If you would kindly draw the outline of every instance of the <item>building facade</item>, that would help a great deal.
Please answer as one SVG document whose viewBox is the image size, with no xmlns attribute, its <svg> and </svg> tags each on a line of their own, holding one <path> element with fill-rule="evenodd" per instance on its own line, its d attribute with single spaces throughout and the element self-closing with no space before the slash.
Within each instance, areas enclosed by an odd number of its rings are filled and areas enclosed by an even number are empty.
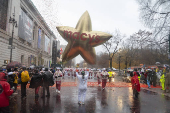
<svg viewBox="0 0 170 113">
<path fill-rule="evenodd" d="M 9 63 L 10 59 L 10 49 L 8 49 L 9 44 L 9 40 L 12 36 L 12 31 L 13 27 L 12 23 L 8 23 L 11 16 L 13 19 L 13 15 L 15 12 L 15 19 L 17 22 L 17 26 L 19 27 L 14 27 L 13 44 L 14 47 L 15 45 L 15 49 L 12 50 L 12 61 L 16 61 L 20 62 L 24 65 L 26 66 L 35 65 L 44 65 L 45 67 L 49 67 L 52 62 L 52 48 L 53 40 L 56 40 L 56 36 L 54 34 L 50 29 L 47 24 L 34 5 L 31 1 L 32 0 L 0 0 L 0 29 L 0 66 L 4 65 Z"/>
</svg>

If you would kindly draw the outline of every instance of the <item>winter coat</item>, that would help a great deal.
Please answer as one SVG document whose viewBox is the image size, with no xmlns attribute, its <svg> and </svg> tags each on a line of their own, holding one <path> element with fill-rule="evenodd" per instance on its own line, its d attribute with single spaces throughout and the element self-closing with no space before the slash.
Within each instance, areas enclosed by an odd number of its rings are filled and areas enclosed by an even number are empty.
<svg viewBox="0 0 170 113">
<path fill-rule="evenodd" d="M 160 79 L 161 84 L 162 83 L 165 83 L 165 75 L 163 74 Z"/>
<path fill-rule="evenodd" d="M 112 74 L 113 75 L 111 71 L 108 72 L 110 78 L 111 76 L 112 78 Z"/>
<path fill-rule="evenodd" d="M 154 70 L 152 73 L 153 78 L 152 76 L 153 80 L 153 82 L 156 82 L 157 78 L 156 73 Z"/>
<path fill-rule="evenodd" d="M 100 79 L 101 79 L 101 73 L 99 72 L 97 72 L 97 78 Z"/>
<path fill-rule="evenodd" d="M 13 83 L 15 81 L 14 77 L 16 76 L 14 72 L 9 72 L 8 75 L 8 80 L 6 81 Z"/>
<path fill-rule="evenodd" d="M 18 81 L 18 75 L 15 71 L 14 83 L 16 83 L 17 85 Z"/>
<path fill-rule="evenodd" d="M 137 72 L 134 72 L 134 75 L 131 79 L 132 89 L 134 89 L 135 88 L 139 93 L 140 91 L 140 85 Z"/>
<path fill-rule="evenodd" d="M 4 79 L 3 80 L 0 76 L 0 108 L 2 107 L 6 107 L 9 106 L 9 96 L 12 95 L 13 91 L 14 90 L 10 90 L 10 86 L 8 82 L 5 82 L 8 80 Z M 1 76 L 4 76 L 1 74 L 5 74 L 1 72 L 0 75 Z"/>
<path fill-rule="evenodd" d="M 142 73 L 140 79 L 143 80 L 145 80 L 145 77 Z"/>
<path fill-rule="evenodd" d="M 102 71 L 101 76 L 102 74 L 102 79 L 108 79 L 109 73 L 106 71 Z"/>
<path fill-rule="evenodd" d="M 42 85 L 42 75 L 38 73 L 34 73 L 36 74 L 32 74 L 34 75 L 32 76 L 29 88 L 35 88 Z"/>
<path fill-rule="evenodd" d="M 54 84 L 53 78 L 53 74 L 52 73 L 48 71 L 44 71 L 42 74 L 43 80 L 43 86 L 45 87 L 49 86 L 53 86 Z"/>
<path fill-rule="evenodd" d="M 54 75 L 55 80 L 57 81 L 61 81 L 62 76 L 62 72 L 59 70 L 60 71 L 56 71 Z M 56 77 L 57 77 L 57 78 L 56 79 Z"/>
<path fill-rule="evenodd" d="M 151 81 L 152 77 L 151 79 L 152 75 L 152 72 L 150 70 L 147 75 L 147 80 Z"/>
<path fill-rule="evenodd" d="M 87 89 L 87 81 L 89 74 L 88 72 L 85 76 L 84 74 L 84 78 L 83 80 L 82 75 L 79 75 L 77 71 L 76 74 L 79 82 L 78 83 L 78 88 L 81 89 Z"/>
</svg>

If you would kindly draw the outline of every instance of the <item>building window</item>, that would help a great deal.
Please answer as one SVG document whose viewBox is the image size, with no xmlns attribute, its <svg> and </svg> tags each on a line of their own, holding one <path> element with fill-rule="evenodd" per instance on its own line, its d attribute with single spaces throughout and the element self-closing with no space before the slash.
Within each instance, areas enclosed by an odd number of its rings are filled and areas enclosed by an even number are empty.
<svg viewBox="0 0 170 113">
<path fill-rule="evenodd" d="M 0 0 L 0 29 L 6 30 L 7 14 L 8 6 L 8 0 Z"/>
<path fill-rule="evenodd" d="M 33 41 L 34 39 L 35 35 L 34 37 L 35 31 L 35 27 L 34 25 L 33 32 Z"/>
<path fill-rule="evenodd" d="M 21 55 L 21 64 L 25 63 L 24 62 L 24 55 Z"/>
</svg>

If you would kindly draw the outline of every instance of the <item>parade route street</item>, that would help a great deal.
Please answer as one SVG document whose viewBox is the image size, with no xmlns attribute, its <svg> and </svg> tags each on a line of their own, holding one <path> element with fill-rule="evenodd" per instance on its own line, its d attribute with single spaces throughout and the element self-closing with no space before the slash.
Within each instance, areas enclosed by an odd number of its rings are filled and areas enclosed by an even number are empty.
<svg viewBox="0 0 170 113">
<path fill-rule="evenodd" d="M 55 91 L 55 87 L 50 87 L 50 91 L 51 95 L 49 98 L 41 98 L 41 95 L 42 87 L 39 92 L 40 96 L 38 99 L 35 99 L 35 94 L 34 89 L 27 88 L 27 96 L 25 99 L 21 99 L 20 90 L 20 88 L 18 88 L 18 95 L 13 95 L 10 99 L 10 110 L 14 113 L 169 113 L 170 111 L 170 97 L 153 92 L 146 89 L 141 89 L 141 91 L 138 99 L 134 99 L 132 93 L 132 89 L 129 85 L 129 83 L 127 83 L 127 87 L 113 87 L 108 87 L 107 86 L 105 90 L 102 90 L 101 86 L 88 86 L 86 97 L 85 105 L 78 105 L 78 91 L 77 86 L 65 86 L 61 87 L 61 94 L 57 94 Z M 114 84 L 118 84 L 122 82 L 118 79 L 116 79 Z M 70 80 L 63 80 L 63 83 L 66 83 Z M 92 81 L 94 80 L 90 80 L 88 81 Z"/>
</svg>

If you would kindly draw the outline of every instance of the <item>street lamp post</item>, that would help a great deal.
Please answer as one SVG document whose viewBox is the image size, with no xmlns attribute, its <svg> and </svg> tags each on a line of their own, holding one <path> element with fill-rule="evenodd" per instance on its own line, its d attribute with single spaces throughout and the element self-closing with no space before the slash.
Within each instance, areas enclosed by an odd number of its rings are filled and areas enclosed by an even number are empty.
<svg viewBox="0 0 170 113">
<path fill-rule="evenodd" d="M 9 43 L 11 46 L 10 50 L 11 48 L 10 53 L 10 62 L 12 62 L 12 49 L 14 49 L 13 46 L 13 40 L 14 30 L 14 26 L 17 27 L 17 21 L 15 19 L 15 6 L 14 9 L 13 18 L 10 17 L 9 22 L 10 24 L 11 22 L 13 26 L 12 29 L 12 36 L 9 40 Z"/>
<path fill-rule="evenodd" d="M 129 57 L 126 57 L 125 66 L 126 64 L 126 70 L 127 68 L 127 58 Z"/>
<path fill-rule="evenodd" d="M 119 76 L 120 74 L 120 59 L 121 57 L 119 52 L 119 54 Z"/>
<path fill-rule="evenodd" d="M 121 49 L 120 47 L 118 51 L 119 55 L 119 77 L 120 75 L 120 60 L 121 56 L 120 55 Z"/>
</svg>

